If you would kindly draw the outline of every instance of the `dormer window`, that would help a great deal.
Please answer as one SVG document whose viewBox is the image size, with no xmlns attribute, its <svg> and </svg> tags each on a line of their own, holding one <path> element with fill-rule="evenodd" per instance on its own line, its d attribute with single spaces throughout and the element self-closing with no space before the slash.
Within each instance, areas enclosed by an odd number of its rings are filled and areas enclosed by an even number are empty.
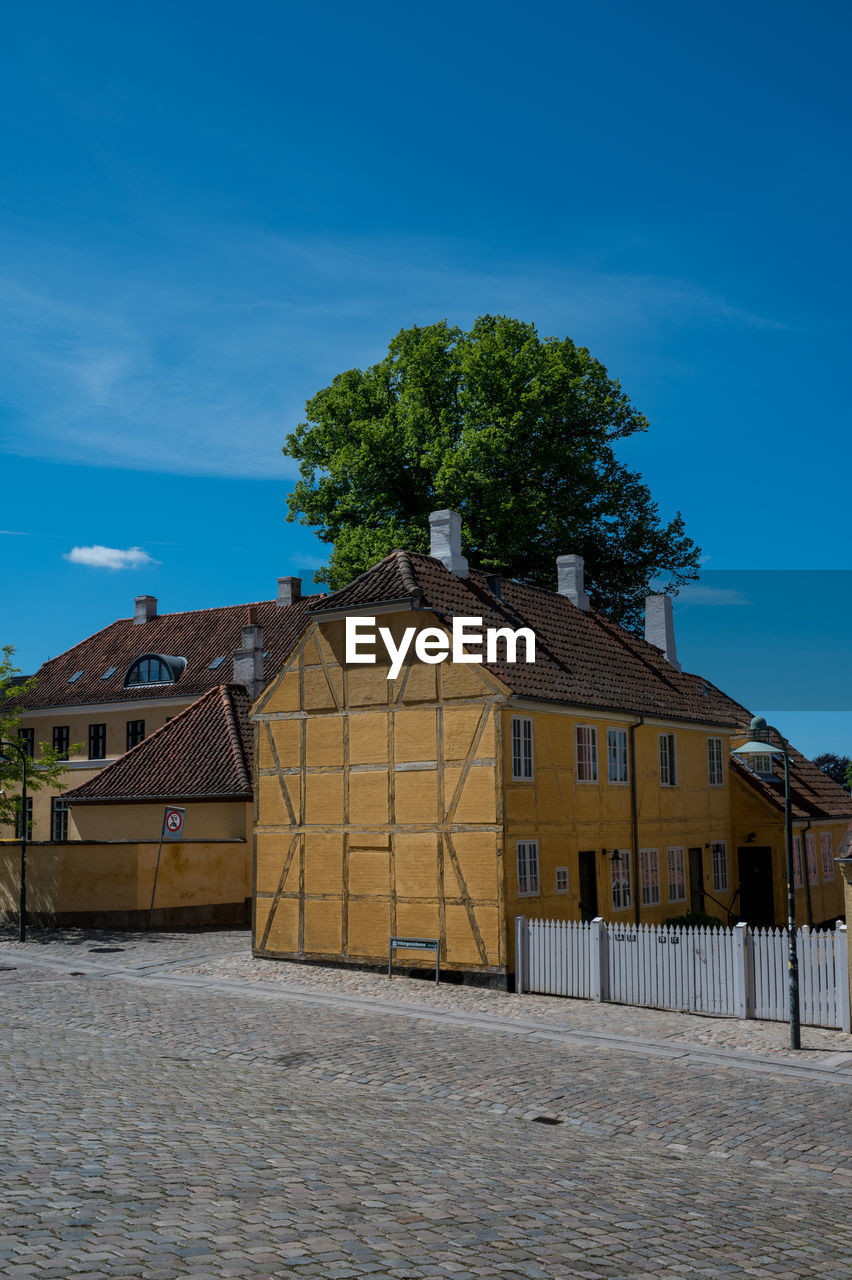
<svg viewBox="0 0 852 1280">
<path fill-rule="evenodd" d="M 126 688 L 147 684 L 163 684 L 174 683 L 179 677 L 186 665 L 185 658 L 156 654 L 146 654 L 134 662 L 128 670 L 124 683 Z"/>
<path fill-rule="evenodd" d="M 773 777 L 772 760 L 771 755 L 767 754 L 765 755 L 754 755 L 752 758 L 752 769 L 757 775 L 765 777 Z"/>
</svg>

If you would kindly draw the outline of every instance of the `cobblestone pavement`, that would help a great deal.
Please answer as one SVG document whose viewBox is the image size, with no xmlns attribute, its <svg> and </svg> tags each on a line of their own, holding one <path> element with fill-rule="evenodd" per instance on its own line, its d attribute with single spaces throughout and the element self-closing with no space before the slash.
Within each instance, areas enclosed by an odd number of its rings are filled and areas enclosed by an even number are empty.
<svg viewBox="0 0 852 1280">
<path fill-rule="evenodd" d="M 848 1038 L 836 1034 L 795 1059 L 765 1038 L 765 1024 L 748 1024 L 751 1040 L 730 1042 L 728 1022 L 638 1011 L 588 1005 L 354 974 L 249 960 L 247 934 L 142 935 L 35 935 L 25 947 L 0 939 L 0 1141 L 0 1276 L 147 1280 L 284 1277 L 531 1277 L 776 1277 L 849 1277 L 852 1239 L 846 1216 L 851 1186 Z M 668 1024 L 702 1023 L 703 1043 Z"/>
</svg>

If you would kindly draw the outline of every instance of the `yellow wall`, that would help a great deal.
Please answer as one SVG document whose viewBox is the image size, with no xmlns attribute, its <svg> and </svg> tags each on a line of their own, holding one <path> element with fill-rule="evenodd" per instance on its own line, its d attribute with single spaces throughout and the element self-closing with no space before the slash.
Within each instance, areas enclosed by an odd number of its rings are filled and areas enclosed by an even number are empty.
<svg viewBox="0 0 852 1280">
<path fill-rule="evenodd" d="M 775 898 L 775 918 L 778 925 L 787 921 L 786 839 L 783 813 L 765 800 L 737 775 L 731 775 L 734 825 L 734 848 L 746 845 L 748 835 L 753 834 L 753 845 L 771 847 Z M 848 826 L 848 819 L 839 819 L 832 822 L 816 820 L 806 833 L 806 822 L 799 820 L 794 821 L 794 835 L 800 836 L 804 878 L 807 878 L 806 834 L 816 835 L 817 882 L 810 884 L 811 920 L 815 925 L 844 917 L 843 889 L 841 877 L 832 859 L 833 878 L 825 881 L 822 856 L 821 834 L 831 833 L 834 858 Z M 798 925 L 809 924 L 807 891 L 804 886 L 796 890 L 796 917 Z"/>
<path fill-rule="evenodd" d="M 70 726 L 70 744 L 78 744 L 78 750 L 71 753 L 69 761 L 70 767 L 55 788 L 44 787 L 33 793 L 33 821 L 32 836 L 34 840 L 51 840 L 51 799 L 88 781 L 126 750 L 128 720 L 145 720 L 146 737 L 190 704 L 192 700 L 175 701 L 161 699 L 122 705 L 121 710 L 108 705 L 81 711 L 75 708 L 26 713 L 21 719 L 20 728 L 34 728 L 36 759 L 41 741 L 52 747 L 54 726 Z M 89 724 L 106 724 L 106 758 L 102 761 L 88 762 Z M 76 813 L 69 814 L 68 837 L 72 840 L 81 838 L 76 825 Z M 12 834 L 11 828 L 0 828 L 4 836 Z"/>
<path fill-rule="evenodd" d="M 28 851 L 27 874 L 28 914 L 60 921 L 74 915 L 116 917 L 120 914 L 148 913 L 157 854 L 157 843 L 120 842 L 105 844 L 32 845 Z M 238 906 L 251 896 L 250 843 L 211 840 L 198 843 L 184 842 L 163 845 L 155 904 L 157 912 L 186 913 L 187 922 L 205 923 L 204 909 L 211 908 L 210 923 L 216 919 L 216 907 Z M 0 912 L 9 917 L 17 915 L 20 861 L 18 845 L 4 841 L 0 846 Z M 123 923 L 134 924 L 139 920 L 129 919 Z"/>
<path fill-rule="evenodd" d="M 506 827 L 506 899 L 508 915 L 522 914 L 539 918 L 579 919 L 579 851 L 595 851 L 599 912 L 605 919 L 634 921 L 637 894 L 635 882 L 630 907 L 613 910 L 611 892 L 611 856 L 614 850 L 632 851 L 631 784 L 608 781 L 607 728 L 627 729 L 636 717 L 597 715 L 567 710 L 544 711 L 515 704 L 505 709 L 503 731 Z M 657 849 L 660 903 L 643 905 L 639 894 L 642 923 L 654 923 L 690 911 L 689 847 L 702 848 L 703 888 L 713 893 L 710 842 L 727 842 L 729 891 L 714 894 L 725 907 L 730 906 L 736 887 L 735 859 L 731 847 L 730 788 L 727 774 L 728 738 L 722 731 L 662 722 L 642 724 L 635 733 L 639 849 Z M 518 714 L 533 720 L 534 776 L 530 782 L 512 780 L 511 719 Z M 537 895 L 517 895 L 516 841 L 538 840 L 541 889 Z M 576 730 L 579 725 L 597 728 L 597 782 L 577 781 Z M 672 731 L 677 737 L 677 786 L 660 786 L 659 733 Z M 667 849 L 680 847 L 684 850 L 686 901 L 668 902 Z M 726 780 L 720 787 L 708 785 L 707 736 L 722 737 Z M 569 869 L 569 892 L 556 892 L 556 867 Z M 704 908 L 711 914 L 724 915 L 723 909 L 707 899 Z"/>
<path fill-rule="evenodd" d="M 501 720 L 495 709 L 506 696 L 496 680 L 476 667 L 411 663 L 394 682 L 386 679 L 387 666 L 344 666 L 344 622 L 332 622 L 313 627 L 281 676 L 257 704 L 256 871 L 255 951 L 258 955 L 327 958 L 376 963 L 386 961 L 389 935 L 442 938 L 441 963 L 452 968 L 502 972 L 506 963 L 506 918 L 502 901 L 500 784 L 496 762 L 500 755 Z M 404 626 L 435 626 L 435 615 L 408 613 L 378 620 L 399 635 Z M 422 954 L 399 952 L 403 964 L 422 964 Z"/>
</svg>

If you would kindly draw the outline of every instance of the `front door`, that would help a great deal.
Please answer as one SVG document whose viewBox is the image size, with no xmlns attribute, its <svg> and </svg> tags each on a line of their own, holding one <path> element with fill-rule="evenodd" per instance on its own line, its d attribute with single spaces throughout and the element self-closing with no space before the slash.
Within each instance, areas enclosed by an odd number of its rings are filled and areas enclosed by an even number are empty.
<svg viewBox="0 0 852 1280">
<path fill-rule="evenodd" d="M 598 914 L 598 903 L 597 880 L 595 851 L 580 851 L 579 856 L 579 888 L 581 919 L 585 921 L 592 921 Z"/>
<path fill-rule="evenodd" d="M 689 861 L 690 901 L 690 912 L 695 913 L 700 913 L 704 911 L 703 851 L 701 847 L 696 847 L 688 849 Z"/>
<path fill-rule="evenodd" d="M 749 924 L 766 926 L 775 924 L 774 899 L 772 877 L 772 853 L 769 847 L 746 845 L 738 848 L 740 917 Z"/>
</svg>

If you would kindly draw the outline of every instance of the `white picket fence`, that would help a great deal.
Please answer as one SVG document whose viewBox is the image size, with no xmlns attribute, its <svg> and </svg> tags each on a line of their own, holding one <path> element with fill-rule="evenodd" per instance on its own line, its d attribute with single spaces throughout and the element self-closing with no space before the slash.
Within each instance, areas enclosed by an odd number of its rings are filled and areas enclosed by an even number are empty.
<svg viewBox="0 0 852 1280">
<path fill-rule="evenodd" d="M 516 990 L 725 1016 L 784 1021 L 788 1020 L 787 931 L 781 929 L 751 930 L 743 923 L 733 929 L 681 928 L 611 924 L 599 918 L 589 923 L 537 920 L 516 917 Z M 816 932 L 803 928 L 797 929 L 800 993 L 800 1016 L 802 1024 L 850 1030 L 850 1000 L 846 926 L 838 921 L 837 929 Z"/>
</svg>

